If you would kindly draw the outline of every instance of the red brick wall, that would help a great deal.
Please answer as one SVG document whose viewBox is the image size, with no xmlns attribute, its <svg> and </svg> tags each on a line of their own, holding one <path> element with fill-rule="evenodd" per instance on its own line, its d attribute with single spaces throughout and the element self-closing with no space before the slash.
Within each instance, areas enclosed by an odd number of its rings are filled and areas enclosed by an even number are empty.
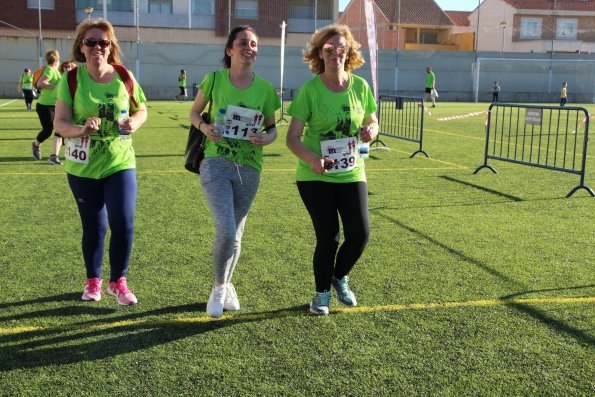
<svg viewBox="0 0 595 397">
<path fill-rule="evenodd" d="M 73 30 L 77 27 L 76 19 L 75 0 L 55 0 L 55 10 L 41 10 L 41 23 L 42 29 L 63 30 Z M 38 8 L 28 9 L 26 0 L 7 0 L 2 2 L 2 20 L 23 29 L 35 32 L 39 30 Z"/>
<path fill-rule="evenodd" d="M 234 2 L 231 2 L 232 10 L 231 25 L 231 29 L 240 25 L 249 25 L 254 28 L 259 37 L 280 37 L 281 33 L 281 29 L 280 24 L 283 20 L 287 21 L 287 3 L 267 0 L 259 0 L 258 5 L 258 19 L 248 19 L 236 18 L 234 15 Z M 227 5 L 228 7 L 228 1 L 216 1 L 216 26 L 215 30 L 217 36 L 228 36 L 228 21 L 229 15 Z"/>
</svg>

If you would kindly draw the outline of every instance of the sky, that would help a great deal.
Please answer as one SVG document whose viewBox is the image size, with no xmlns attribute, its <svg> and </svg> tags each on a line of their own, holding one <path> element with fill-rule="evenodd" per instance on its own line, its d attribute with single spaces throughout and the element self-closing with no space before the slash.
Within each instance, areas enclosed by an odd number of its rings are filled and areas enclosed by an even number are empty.
<svg viewBox="0 0 595 397">
<path fill-rule="evenodd" d="M 443 10 L 456 11 L 472 11 L 476 8 L 478 4 L 478 0 L 434 0 Z M 343 12 L 343 10 L 349 2 L 349 0 L 339 0 L 339 10 Z"/>
</svg>

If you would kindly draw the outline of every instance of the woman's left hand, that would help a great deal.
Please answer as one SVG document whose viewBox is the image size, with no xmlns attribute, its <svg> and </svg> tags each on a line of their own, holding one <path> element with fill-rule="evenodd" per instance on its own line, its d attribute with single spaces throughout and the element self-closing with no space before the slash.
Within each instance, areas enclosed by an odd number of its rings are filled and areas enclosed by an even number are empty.
<svg viewBox="0 0 595 397">
<path fill-rule="evenodd" d="M 260 147 L 268 145 L 272 143 L 276 138 L 275 134 L 267 133 L 256 133 L 250 135 L 250 142 L 256 146 L 260 146 Z"/>
<path fill-rule="evenodd" d="M 371 124 L 360 127 L 359 133 L 361 141 L 366 142 L 370 142 L 377 136 L 378 132 L 378 125 L 374 123 L 372 124 Z"/>
<path fill-rule="evenodd" d="M 120 124 L 119 122 L 119 127 L 121 131 L 125 131 L 127 134 L 131 134 L 135 132 L 139 127 L 138 123 L 137 123 L 133 117 L 130 117 Z"/>
</svg>

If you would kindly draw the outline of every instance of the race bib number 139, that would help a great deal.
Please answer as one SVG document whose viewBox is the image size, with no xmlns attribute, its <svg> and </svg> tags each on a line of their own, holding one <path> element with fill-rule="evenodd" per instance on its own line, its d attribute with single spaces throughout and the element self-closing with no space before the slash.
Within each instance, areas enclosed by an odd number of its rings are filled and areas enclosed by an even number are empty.
<svg viewBox="0 0 595 397">
<path fill-rule="evenodd" d="M 355 137 L 349 137 L 347 138 L 333 140 L 329 140 L 320 142 L 322 156 L 334 160 L 333 166 L 326 171 L 329 173 L 333 173 L 349 171 L 355 168 L 357 155 L 357 143 Z"/>
<path fill-rule="evenodd" d="M 66 139 L 66 146 L 65 157 L 71 161 L 78 163 L 87 164 L 89 161 L 89 148 L 90 138 L 89 135 L 77 138 L 70 138 Z"/>
</svg>

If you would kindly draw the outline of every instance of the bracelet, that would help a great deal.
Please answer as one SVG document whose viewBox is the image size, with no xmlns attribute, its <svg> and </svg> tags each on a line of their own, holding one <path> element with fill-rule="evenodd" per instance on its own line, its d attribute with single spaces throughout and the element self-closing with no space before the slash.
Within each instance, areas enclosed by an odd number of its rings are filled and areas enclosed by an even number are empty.
<svg viewBox="0 0 595 397">
<path fill-rule="evenodd" d="M 198 125 L 198 131 L 202 133 L 202 131 L 200 129 L 201 125 L 205 122 L 201 120 Z"/>
<path fill-rule="evenodd" d="M 262 132 L 266 132 L 274 128 L 276 128 L 276 123 L 274 123 L 272 124 L 268 126 L 267 126 L 260 131 Z"/>
</svg>

